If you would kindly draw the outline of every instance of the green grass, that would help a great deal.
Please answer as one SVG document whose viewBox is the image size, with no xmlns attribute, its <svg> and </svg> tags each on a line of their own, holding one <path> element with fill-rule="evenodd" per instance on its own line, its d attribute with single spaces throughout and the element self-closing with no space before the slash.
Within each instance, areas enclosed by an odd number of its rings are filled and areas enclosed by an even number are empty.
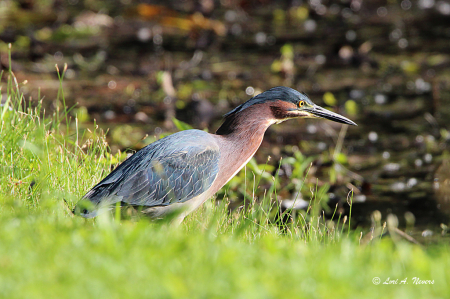
<svg viewBox="0 0 450 299">
<path fill-rule="evenodd" d="M 0 247 L 0 296 L 5 298 L 239 298 L 380 298 L 382 293 L 387 298 L 448 298 L 449 291 L 448 287 L 450 258 L 448 248 L 442 247 L 427 251 L 404 242 L 396 243 L 387 240 L 362 248 L 353 238 L 345 238 L 332 243 L 305 242 L 301 238 L 281 236 L 275 231 L 260 234 L 250 239 L 245 234 L 223 233 L 211 227 L 211 223 L 198 223 L 189 229 L 155 225 L 145 221 L 116 223 L 107 221 L 93 225 L 77 219 L 33 213 L 19 217 L 15 215 L 3 216 L 0 221 L 0 233 L 2 240 Z M 388 278 L 401 280 L 408 278 L 408 285 L 374 285 L 371 280 L 378 276 L 384 281 Z M 413 285 L 413 277 L 434 280 L 434 285 Z"/>
<path fill-rule="evenodd" d="M 277 208 L 267 197 L 262 203 L 250 202 L 246 208 L 228 212 L 226 199 L 216 203 L 210 201 L 186 219 L 180 227 L 140 220 L 119 220 L 106 215 L 94 220 L 73 216 L 70 210 L 79 198 L 106 174 L 119 160 L 110 155 L 102 131 L 81 131 L 65 106 L 63 89 L 55 101 L 58 109 L 50 115 L 44 112 L 41 103 L 33 106 L 19 92 L 22 83 L 15 82 L 12 71 L 2 75 L 7 81 L 0 92 L 7 95 L 7 102 L 0 111 L 0 298 L 9 298 L 381 298 L 448 298 L 450 294 L 450 253 L 448 244 L 438 244 L 425 248 L 394 238 L 377 238 L 365 245 L 360 245 L 360 233 L 349 231 L 342 218 L 326 221 L 320 217 L 320 199 L 315 199 L 308 213 L 295 215 L 297 219 L 285 225 L 273 221 Z M 400 281 L 407 278 L 408 285 L 383 285 L 387 278 Z M 434 285 L 414 285 L 414 276 L 424 280 L 434 280 Z M 382 283 L 376 286 L 372 281 L 374 277 L 379 277 Z"/>
</svg>

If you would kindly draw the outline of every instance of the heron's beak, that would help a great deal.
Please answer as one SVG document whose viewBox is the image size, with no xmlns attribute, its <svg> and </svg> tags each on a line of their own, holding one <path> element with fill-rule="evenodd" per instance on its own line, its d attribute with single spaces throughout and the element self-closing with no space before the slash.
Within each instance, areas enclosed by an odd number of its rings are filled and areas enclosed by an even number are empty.
<svg viewBox="0 0 450 299">
<path fill-rule="evenodd" d="M 315 117 L 322 118 L 326 119 L 345 124 L 353 125 L 357 126 L 357 124 L 349 119 L 343 116 L 336 113 L 332 112 L 317 105 L 312 106 L 314 107 L 302 109 L 307 112 L 312 116 L 310 117 Z"/>
</svg>

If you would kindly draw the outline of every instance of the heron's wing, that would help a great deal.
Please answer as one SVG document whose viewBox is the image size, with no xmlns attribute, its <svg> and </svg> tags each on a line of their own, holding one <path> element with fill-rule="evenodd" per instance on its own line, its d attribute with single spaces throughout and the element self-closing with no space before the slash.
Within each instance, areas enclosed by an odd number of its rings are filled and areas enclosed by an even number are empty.
<svg viewBox="0 0 450 299">
<path fill-rule="evenodd" d="M 174 134 L 153 143 L 139 151 L 121 164 L 102 181 L 86 194 L 84 198 L 92 202 L 95 206 L 110 207 L 117 202 L 140 206 L 165 206 L 186 201 L 201 194 L 210 188 L 217 175 L 219 168 L 219 149 L 217 143 L 204 131 L 190 130 Z M 96 213 L 86 212 L 83 216 L 90 217 L 95 216 Z"/>
</svg>

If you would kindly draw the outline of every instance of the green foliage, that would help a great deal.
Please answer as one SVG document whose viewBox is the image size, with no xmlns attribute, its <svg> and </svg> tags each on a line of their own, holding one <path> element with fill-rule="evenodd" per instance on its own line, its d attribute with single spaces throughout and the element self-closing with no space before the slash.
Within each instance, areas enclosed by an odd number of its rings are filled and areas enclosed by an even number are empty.
<svg viewBox="0 0 450 299">
<path fill-rule="evenodd" d="M 345 109 L 347 114 L 351 116 L 356 116 L 358 113 L 358 107 L 355 101 L 351 100 L 349 100 L 345 102 Z"/>
<path fill-rule="evenodd" d="M 175 118 L 172 118 L 172 120 L 177 129 L 180 130 L 180 131 L 193 129 L 193 127 L 186 123 Z"/>
<path fill-rule="evenodd" d="M 125 124 L 119 126 L 113 127 L 115 128 L 111 130 L 111 137 L 115 144 L 118 144 L 123 147 L 131 147 L 135 144 L 136 140 L 139 140 L 142 136 L 143 131 L 138 128 L 134 127 L 130 125 Z"/>
<path fill-rule="evenodd" d="M 50 41 L 62 43 L 63 42 L 78 40 L 79 41 L 98 35 L 100 30 L 98 26 L 81 26 L 75 27 L 68 24 L 64 24 L 54 29 L 48 28 L 50 27 L 45 27 L 36 31 L 36 37 L 41 41 Z M 14 49 L 16 49 L 16 45 L 14 45 Z"/>
<path fill-rule="evenodd" d="M 65 200 L 71 204 L 79 198 L 92 184 L 96 182 L 111 168 L 113 161 L 107 153 L 107 145 L 103 133 L 98 130 L 91 132 L 82 132 L 78 130 L 78 122 L 71 123 L 68 109 L 63 105 L 62 112 L 59 108 L 51 115 L 45 115 L 42 108 L 42 101 L 37 102 L 37 106 L 32 102 L 26 102 L 19 91 L 20 85 L 16 80 L 12 72 L 3 75 L 7 78 L 6 91 L 8 99 L 0 110 L 0 150 L 0 198 L 5 200 L 5 205 L 0 206 L 2 210 L 9 209 L 14 210 L 16 206 L 24 206 L 32 210 L 48 209 L 53 210 L 54 206 L 63 204 Z M 64 93 L 60 90 L 59 97 L 64 105 Z M 99 160 L 106 160 L 110 162 L 98 163 Z M 64 72 L 59 74 L 62 81 Z M 72 124 L 74 131 L 70 133 Z"/>
<path fill-rule="evenodd" d="M 82 106 L 74 110 L 74 113 L 73 113 L 76 117 L 77 118 L 79 123 L 83 123 L 88 122 L 90 118 L 88 112 L 87 108 L 84 106 Z"/>
<path fill-rule="evenodd" d="M 417 74 L 420 69 L 420 65 L 417 64 L 417 63 L 405 60 L 403 61 L 402 61 L 400 65 L 402 70 L 407 74 L 408 74 L 412 75 Z"/>
<path fill-rule="evenodd" d="M 281 47 L 280 51 L 282 55 L 282 56 L 288 59 L 293 59 L 294 57 L 294 50 L 292 44 L 286 44 Z"/>
<path fill-rule="evenodd" d="M 309 9 L 304 6 L 294 6 L 290 8 L 289 12 L 292 19 L 298 23 L 303 22 L 308 18 L 309 14 Z"/>
<path fill-rule="evenodd" d="M 448 248 L 442 247 L 425 252 L 420 247 L 405 243 L 395 243 L 387 239 L 368 247 L 359 246 L 353 236 L 334 243 L 305 242 L 294 237 L 283 237 L 270 230 L 251 239 L 247 228 L 229 233 L 220 232 L 220 223 L 215 218 L 210 223 L 199 217 L 186 229 L 155 225 L 146 221 L 134 222 L 98 222 L 93 226 L 77 218 L 43 216 L 32 213 L 22 218 L 0 217 L 0 233 L 2 237 L 0 248 L 0 296 L 4 298 L 228 298 L 362 298 L 398 297 L 403 298 L 444 298 L 450 293 L 448 287 L 450 259 Z M 380 277 L 383 283 L 387 278 L 402 280 L 408 277 L 408 285 L 373 285 L 373 277 Z M 423 280 L 434 279 L 434 285 L 413 285 L 413 276 Z M 210 215 L 204 209 L 201 215 Z"/>
<path fill-rule="evenodd" d="M 280 9 L 275 9 L 273 12 L 273 20 L 276 25 L 280 25 L 284 23 L 286 18 L 286 12 L 284 10 Z"/>
<path fill-rule="evenodd" d="M 335 159 L 336 161 L 337 162 L 341 164 L 347 164 L 348 160 L 346 155 L 345 154 L 340 152 L 339 154 L 338 152 Z"/>
<path fill-rule="evenodd" d="M 271 70 L 274 72 L 280 72 L 284 70 L 291 69 L 293 69 L 294 65 L 293 63 L 294 53 L 294 49 L 292 45 L 290 44 L 286 44 L 281 47 L 280 51 L 281 55 L 281 58 L 279 59 L 274 60 L 274 61 L 271 66 Z"/>
<path fill-rule="evenodd" d="M 266 190 L 256 189 L 261 186 L 269 187 L 274 183 L 274 179 L 271 173 L 275 168 L 267 163 L 258 165 L 255 159 L 253 157 L 246 166 L 244 170 L 240 172 L 228 182 L 226 186 L 216 194 L 218 198 L 228 197 L 234 200 L 239 200 L 242 196 L 246 199 L 250 199 L 258 197 L 263 197 Z M 272 195 L 273 192 L 269 192 L 268 195 Z"/>
<path fill-rule="evenodd" d="M 334 95 L 330 92 L 326 92 L 323 96 L 323 99 L 326 105 L 327 104 L 329 106 L 333 106 L 337 105 L 337 101 Z"/>
<path fill-rule="evenodd" d="M 277 199 L 279 184 L 276 168 L 267 164 L 259 165 L 253 160 L 229 184 L 228 191 L 246 194 L 246 206 L 229 211 L 227 200 L 208 202 L 186 219 L 180 227 L 143 220 L 139 221 L 116 218 L 106 214 L 94 220 L 73 216 L 71 210 L 78 199 L 124 158 L 124 154 L 111 155 L 101 131 L 79 131 L 77 119 L 72 120 L 64 103 L 64 94 L 61 89 L 58 98 L 63 106 L 49 115 L 44 114 L 41 103 L 25 102 L 12 71 L 5 75 L 7 82 L 2 88 L 8 98 L 0 110 L 0 298 L 285 298 L 446 298 L 450 292 L 450 257 L 448 245 L 442 244 L 427 249 L 393 238 L 374 238 L 368 246 L 360 245 L 361 236 L 348 230 L 346 219 L 338 218 L 327 221 L 321 217 L 322 204 L 326 199 L 327 185 L 314 189 L 308 211 L 297 213 L 280 211 Z M 291 188 L 301 190 L 312 160 L 295 151 L 294 156 L 280 162 L 293 166 Z M 380 277 L 381 281 L 408 278 L 408 285 L 376 285 L 372 283 L 373 277 Z M 434 285 L 414 285 L 413 277 L 434 281 Z M 255 195 L 263 192 L 258 203 Z M 65 71 L 59 73 L 61 81 Z"/>
</svg>

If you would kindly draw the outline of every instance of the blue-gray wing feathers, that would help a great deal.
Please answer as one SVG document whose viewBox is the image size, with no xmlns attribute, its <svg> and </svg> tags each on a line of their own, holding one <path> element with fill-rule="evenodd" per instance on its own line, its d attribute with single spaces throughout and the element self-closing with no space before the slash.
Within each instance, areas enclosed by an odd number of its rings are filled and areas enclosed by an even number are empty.
<svg viewBox="0 0 450 299">
<path fill-rule="evenodd" d="M 140 150 L 121 164 L 103 180 L 90 190 L 83 198 L 88 200 L 95 206 L 111 206 L 117 202 L 138 206 L 152 207 L 157 206 L 165 206 L 186 201 L 201 194 L 210 188 L 219 170 L 219 147 L 211 135 L 205 132 L 197 130 L 188 130 L 173 134 L 155 142 Z M 97 215 L 95 209 L 82 212 L 83 217 L 92 217 Z"/>
</svg>

